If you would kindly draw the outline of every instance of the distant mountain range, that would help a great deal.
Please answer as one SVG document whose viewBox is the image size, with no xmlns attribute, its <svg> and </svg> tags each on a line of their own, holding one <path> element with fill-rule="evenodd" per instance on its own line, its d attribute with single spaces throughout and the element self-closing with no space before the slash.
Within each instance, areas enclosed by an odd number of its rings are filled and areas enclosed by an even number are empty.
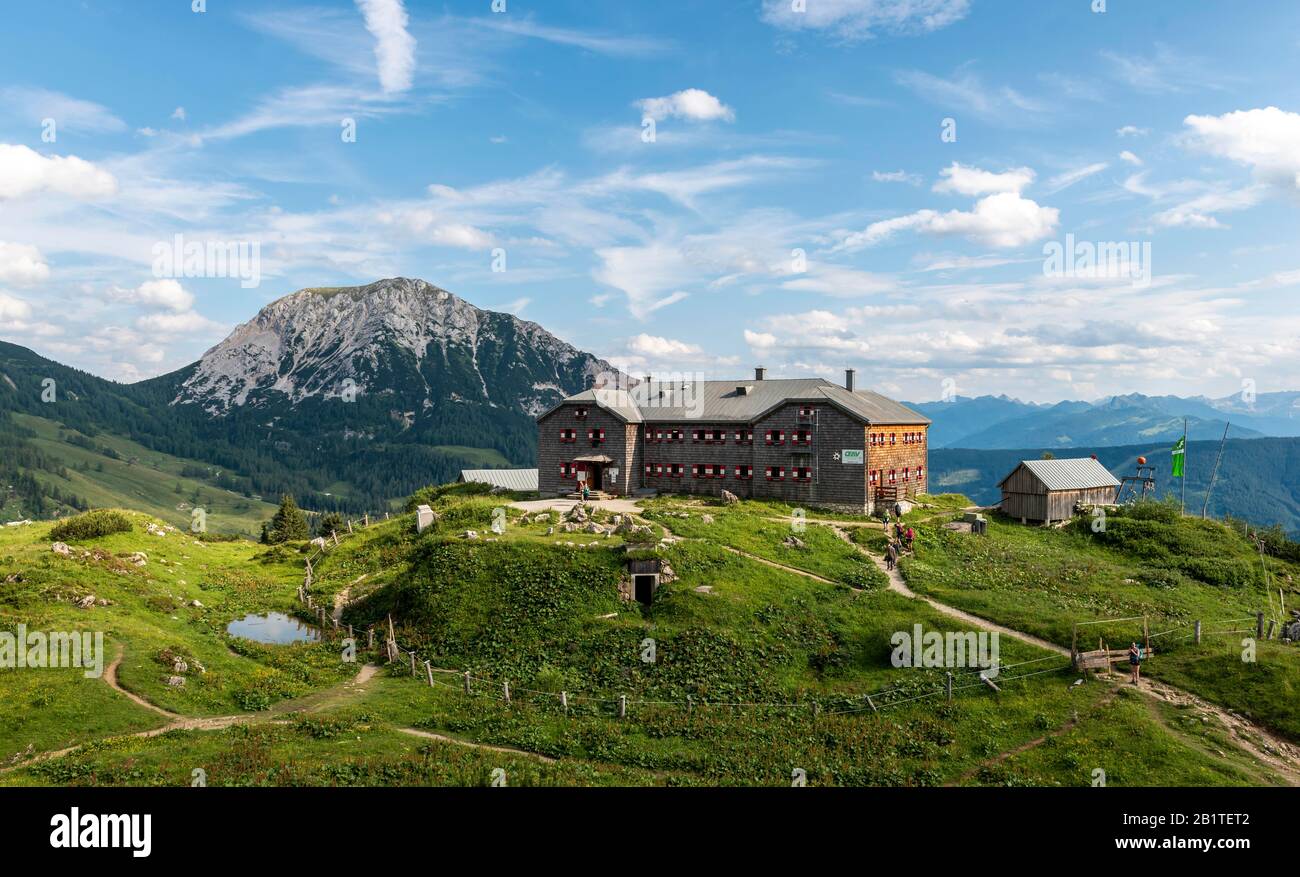
<svg viewBox="0 0 1300 877">
<path fill-rule="evenodd" d="M 1054 404 L 1027 403 L 1004 396 L 957 397 L 950 401 L 906 403 L 933 419 L 929 440 L 932 448 L 1002 449 L 1007 448 L 1089 448 L 1130 445 L 1163 440 L 1173 441 L 1183 434 L 1185 417 L 1189 439 L 1220 440 L 1229 422 L 1229 438 L 1285 437 L 1300 436 L 1300 392 L 1261 393 L 1249 404 L 1237 396 L 1222 398 L 1126 395 L 1094 401 L 1065 401 Z"/>
</svg>

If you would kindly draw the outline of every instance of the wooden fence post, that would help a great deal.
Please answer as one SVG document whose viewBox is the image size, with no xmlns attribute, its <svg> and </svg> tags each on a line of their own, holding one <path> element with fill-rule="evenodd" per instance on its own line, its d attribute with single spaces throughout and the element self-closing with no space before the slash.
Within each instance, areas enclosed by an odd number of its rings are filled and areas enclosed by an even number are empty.
<svg viewBox="0 0 1300 877">
<path fill-rule="evenodd" d="M 1196 620 L 1194 627 L 1194 642 L 1199 645 L 1202 640 L 1202 621 Z"/>
<path fill-rule="evenodd" d="M 567 696 L 567 692 L 562 690 L 560 698 L 561 699 L 561 703 L 565 716 L 569 715 L 568 714 L 568 708 L 569 708 Z"/>
<path fill-rule="evenodd" d="M 411 673 L 414 677 L 416 674 L 416 660 L 414 651 L 409 653 Z"/>
<path fill-rule="evenodd" d="M 370 627 L 367 632 L 368 632 L 368 648 L 373 649 L 374 645 L 374 631 L 373 627 Z"/>
<path fill-rule="evenodd" d="M 1264 634 L 1264 612 L 1261 611 L 1256 614 L 1257 626 L 1257 638 L 1262 639 Z"/>
<path fill-rule="evenodd" d="M 953 698 L 953 674 L 949 671 L 946 675 L 946 690 L 947 700 L 951 702 Z"/>
<path fill-rule="evenodd" d="M 504 700 L 506 704 L 510 704 L 511 700 L 509 683 L 508 680 L 503 682 L 503 692 Z"/>
<path fill-rule="evenodd" d="M 352 535 L 353 531 L 352 520 L 348 518 L 348 533 Z"/>
<path fill-rule="evenodd" d="M 464 682 L 464 691 L 466 695 L 471 695 L 471 677 L 469 671 L 465 671 L 463 676 Z"/>
<path fill-rule="evenodd" d="M 434 682 L 432 669 L 430 660 L 424 662 L 428 679 L 429 686 L 433 688 Z"/>
<path fill-rule="evenodd" d="M 868 703 L 873 713 L 878 713 L 878 710 L 873 701 L 869 693 L 866 697 Z"/>
<path fill-rule="evenodd" d="M 1276 619 L 1270 619 L 1268 623 L 1268 628 L 1267 633 L 1265 638 L 1268 640 L 1272 640 L 1274 632 L 1276 625 Z"/>
<path fill-rule="evenodd" d="M 620 695 L 619 702 L 619 718 L 625 718 L 627 709 L 627 695 Z"/>
<path fill-rule="evenodd" d="M 337 531 L 333 531 L 332 535 L 333 537 L 334 543 L 336 547 L 339 545 L 339 537 Z"/>
</svg>

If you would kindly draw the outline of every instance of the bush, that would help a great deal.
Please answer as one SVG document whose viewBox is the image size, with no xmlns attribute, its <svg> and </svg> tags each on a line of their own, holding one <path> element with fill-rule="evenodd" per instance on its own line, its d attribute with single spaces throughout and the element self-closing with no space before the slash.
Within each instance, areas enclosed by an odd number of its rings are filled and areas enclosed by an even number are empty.
<svg viewBox="0 0 1300 877">
<path fill-rule="evenodd" d="M 90 539 L 132 530 L 132 525 L 129 519 L 120 512 L 109 510 L 95 510 L 61 521 L 53 527 L 49 536 L 56 541 Z"/>
</svg>

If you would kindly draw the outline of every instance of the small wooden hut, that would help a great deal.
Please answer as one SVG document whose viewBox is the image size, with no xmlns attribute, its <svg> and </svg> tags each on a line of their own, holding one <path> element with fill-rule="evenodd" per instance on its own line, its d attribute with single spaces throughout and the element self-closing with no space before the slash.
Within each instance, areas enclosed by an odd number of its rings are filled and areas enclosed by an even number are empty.
<svg viewBox="0 0 1300 877">
<path fill-rule="evenodd" d="M 999 484 L 1002 494 L 1001 509 L 1004 514 L 1022 521 L 1047 523 L 1071 519 L 1078 504 L 1105 505 L 1114 503 L 1120 482 L 1095 458 L 1070 459 L 1027 460 L 1021 462 Z"/>
</svg>

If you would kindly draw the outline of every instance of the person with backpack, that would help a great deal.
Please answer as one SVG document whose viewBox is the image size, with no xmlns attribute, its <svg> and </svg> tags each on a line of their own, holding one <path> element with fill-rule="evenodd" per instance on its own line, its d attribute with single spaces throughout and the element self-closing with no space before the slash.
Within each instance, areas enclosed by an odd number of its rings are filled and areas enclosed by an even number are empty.
<svg viewBox="0 0 1300 877">
<path fill-rule="evenodd" d="M 886 560 L 887 570 L 894 570 L 896 566 L 898 557 L 898 551 L 895 542 L 891 540 L 887 545 L 886 554 Z"/>
<path fill-rule="evenodd" d="M 1136 642 L 1132 642 L 1128 654 L 1128 659 L 1131 670 L 1131 680 L 1133 685 L 1140 685 L 1140 669 L 1142 657 L 1142 650 Z"/>
<path fill-rule="evenodd" d="M 909 552 L 913 550 L 915 535 L 914 530 L 909 526 L 906 530 L 904 536 L 906 548 Z"/>
</svg>

